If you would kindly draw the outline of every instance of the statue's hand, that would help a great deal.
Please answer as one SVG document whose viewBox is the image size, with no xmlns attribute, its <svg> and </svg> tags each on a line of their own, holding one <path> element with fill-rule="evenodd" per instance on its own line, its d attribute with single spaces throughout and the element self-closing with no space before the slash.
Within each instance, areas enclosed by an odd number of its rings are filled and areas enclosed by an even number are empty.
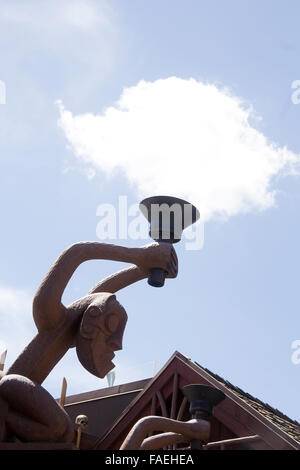
<svg viewBox="0 0 300 470">
<path fill-rule="evenodd" d="M 210 432 L 210 424 L 208 421 L 200 419 L 192 419 L 188 421 L 183 423 L 184 429 L 182 430 L 182 434 L 188 437 L 192 440 L 194 439 L 199 440 L 204 440 L 202 441 L 208 440 Z"/>
<path fill-rule="evenodd" d="M 151 268 L 159 268 L 164 269 L 168 274 L 165 276 L 168 278 L 176 278 L 178 273 L 178 261 L 176 253 L 173 245 L 165 242 L 156 242 L 145 246 L 141 248 L 141 262 L 137 264 L 142 270 L 148 273 Z"/>
</svg>

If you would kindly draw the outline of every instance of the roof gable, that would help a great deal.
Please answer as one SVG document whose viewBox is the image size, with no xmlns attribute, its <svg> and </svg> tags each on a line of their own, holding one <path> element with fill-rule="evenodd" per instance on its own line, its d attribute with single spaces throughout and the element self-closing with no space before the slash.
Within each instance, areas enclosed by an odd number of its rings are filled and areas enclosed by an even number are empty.
<svg viewBox="0 0 300 470">
<path fill-rule="evenodd" d="M 203 368 L 176 351 L 158 374 L 149 381 L 145 387 L 127 407 L 102 438 L 96 441 L 93 448 L 102 449 L 118 449 L 131 428 L 139 418 L 149 415 L 160 415 L 181 420 L 189 419 L 188 404 L 181 391 L 182 387 L 187 384 L 196 383 L 213 386 L 223 391 L 227 398 L 215 408 L 212 420 L 212 433 L 210 441 L 214 441 L 249 436 L 259 436 L 258 442 L 254 441 L 251 448 L 280 449 L 300 449 L 300 425 L 276 410 L 245 393 L 220 377 Z"/>
</svg>

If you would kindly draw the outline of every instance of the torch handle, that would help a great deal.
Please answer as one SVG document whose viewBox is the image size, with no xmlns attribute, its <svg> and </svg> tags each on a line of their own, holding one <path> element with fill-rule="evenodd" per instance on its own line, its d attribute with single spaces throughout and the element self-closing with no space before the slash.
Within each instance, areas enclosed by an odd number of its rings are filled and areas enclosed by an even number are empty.
<svg viewBox="0 0 300 470">
<path fill-rule="evenodd" d="M 164 285 L 166 274 L 167 274 L 165 270 L 161 268 L 152 268 L 149 273 L 148 278 L 148 284 L 154 287 L 161 287 Z"/>
</svg>

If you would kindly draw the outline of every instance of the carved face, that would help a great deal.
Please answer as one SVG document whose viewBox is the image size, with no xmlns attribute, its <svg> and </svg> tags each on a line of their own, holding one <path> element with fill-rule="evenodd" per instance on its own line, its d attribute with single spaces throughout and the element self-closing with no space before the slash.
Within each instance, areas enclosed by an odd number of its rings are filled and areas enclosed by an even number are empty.
<svg viewBox="0 0 300 470">
<path fill-rule="evenodd" d="M 90 372 L 98 377 L 103 378 L 114 366 L 112 360 L 115 356 L 114 352 L 122 349 L 122 343 L 123 335 L 127 319 L 127 315 L 125 310 L 117 300 L 113 294 L 101 293 L 99 294 L 94 294 L 90 304 L 86 309 L 83 315 L 79 331 L 76 340 L 76 345 L 77 355 L 82 365 Z"/>
</svg>

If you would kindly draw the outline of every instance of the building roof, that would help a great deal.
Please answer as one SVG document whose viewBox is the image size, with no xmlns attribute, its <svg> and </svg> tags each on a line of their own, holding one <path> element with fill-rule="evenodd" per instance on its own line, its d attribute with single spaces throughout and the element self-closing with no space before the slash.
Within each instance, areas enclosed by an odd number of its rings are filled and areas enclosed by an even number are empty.
<svg viewBox="0 0 300 470">
<path fill-rule="evenodd" d="M 146 379 L 138 381 L 88 392 L 78 394 L 66 397 L 65 408 L 73 423 L 79 414 L 83 414 L 87 416 L 89 421 L 88 426 L 88 433 L 94 436 L 102 436 L 128 405 L 144 388 L 150 379 Z"/>
<path fill-rule="evenodd" d="M 67 398 L 66 412 L 75 416 L 86 407 L 88 412 L 100 422 L 104 411 L 105 426 L 99 426 L 96 433 L 89 427 L 88 432 L 94 436 L 86 435 L 85 444 L 86 448 L 103 449 L 118 449 L 131 428 L 141 417 L 149 415 L 159 415 L 181 420 L 189 419 L 188 404 L 181 391 L 182 387 L 188 384 L 195 383 L 213 386 L 224 392 L 227 398 L 215 408 L 211 423 L 212 427 L 211 442 L 250 436 L 259 436 L 247 448 L 258 449 L 300 449 L 300 424 L 269 405 L 252 396 L 229 382 L 176 351 L 162 369 L 151 379 L 86 393 Z M 246 448 L 242 443 L 241 448 Z"/>
<path fill-rule="evenodd" d="M 252 407 L 289 435 L 298 442 L 300 443 L 300 423 L 290 418 L 277 409 L 262 401 L 252 396 L 248 393 L 237 387 L 232 384 L 218 375 L 203 367 L 195 361 L 195 363 L 198 367 L 204 370 L 209 374 L 236 394 L 240 398 L 246 403 Z"/>
</svg>

